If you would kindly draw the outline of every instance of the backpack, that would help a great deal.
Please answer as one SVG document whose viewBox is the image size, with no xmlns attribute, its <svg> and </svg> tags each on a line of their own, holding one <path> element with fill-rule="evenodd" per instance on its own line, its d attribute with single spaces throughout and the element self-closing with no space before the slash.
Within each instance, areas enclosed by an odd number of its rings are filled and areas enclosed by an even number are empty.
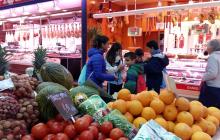
<svg viewBox="0 0 220 140">
<path fill-rule="evenodd" d="M 146 85 L 145 78 L 143 74 L 139 74 L 137 80 L 137 90 L 136 88 L 137 93 L 139 93 L 145 90 L 146 90 Z"/>
</svg>

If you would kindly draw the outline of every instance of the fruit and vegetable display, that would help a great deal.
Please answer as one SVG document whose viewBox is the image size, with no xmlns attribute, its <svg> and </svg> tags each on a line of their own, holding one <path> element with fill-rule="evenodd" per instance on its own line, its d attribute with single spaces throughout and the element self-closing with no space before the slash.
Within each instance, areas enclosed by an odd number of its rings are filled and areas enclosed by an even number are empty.
<svg viewBox="0 0 220 140">
<path fill-rule="evenodd" d="M 159 96 L 155 91 L 144 91 L 135 95 L 130 93 L 130 91 L 126 89 L 123 89 L 119 91 L 116 101 L 108 103 L 108 107 L 112 109 L 116 109 L 120 111 L 127 119 L 127 120 L 138 128 L 141 128 L 142 125 L 151 120 L 153 120 L 159 124 L 168 131 L 173 133 L 179 137 L 184 140 L 200 140 L 198 139 L 207 140 L 211 140 L 211 137 L 215 135 L 219 127 L 220 115 L 220 110 L 215 107 L 206 107 L 202 105 L 199 101 L 190 101 L 183 97 L 176 98 L 174 93 L 166 90 L 162 90 Z"/>
<path fill-rule="evenodd" d="M 113 140 L 127 140 L 129 139 L 125 137 L 124 133 L 121 129 L 117 128 L 115 128 L 111 122 L 107 121 L 103 122 L 102 125 L 94 121 L 93 120 L 92 116 L 88 115 L 85 115 L 77 119 L 75 123 L 64 121 L 60 115 L 59 115 L 54 119 L 52 119 L 45 123 L 39 123 L 32 127 L 31 132 L 31 134 L 23 136 L 21 140 L 26 140 L 30 138 L 33 140 L 49 140 L 76 140 L 102 140 L 106 139 Z"/>
</svg>

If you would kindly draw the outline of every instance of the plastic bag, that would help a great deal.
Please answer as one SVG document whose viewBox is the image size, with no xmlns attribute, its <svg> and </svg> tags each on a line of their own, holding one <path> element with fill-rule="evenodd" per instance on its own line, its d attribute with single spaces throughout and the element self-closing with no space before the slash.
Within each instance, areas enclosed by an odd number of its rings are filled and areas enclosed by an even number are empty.
<svg viewBox="0 0 220 140">
<path fill-rule="evenodd" d="M 127 120 L 118 110 L 114 110 L 112 111 L 102 119 L 99 121 L 103 121 L 100 123 L 103 123 L 104 121 L 108 121 L 112 122 L 114 126 L 121 129 L 129 139 L 133 139 L 137 133 L 138 130 L 129 122 Z"/>
<path fill-rule="evenodd" d="M 83 85 L 85 83 L 86 79 L 86 77 L 87 65 L 85 64 L 82 69 L 79 77 L 78 82 L 79 85 Z"/>
<path fill-rule="evenodd" d="M 102 100 L 100 96 L 96 95 L 93 95 L 85 101 L 80 104 L 79 107 L 78 106 L 80 112 L 91 115 L 93 116 L 96 112 L 100 110 L 104 110 L 107 109 L 107 104 Z"/>
<path fill-rule="evenodd" d="M 180 138 L 174 135 L 174 134 L 167 131 L 157 123 L 153 120 L 151 120 L 149 121 L 143 125 L 142 125 L 141 129 L 139 129 L 138 133 L 133 140 L 144 140 L 142 139 L 147 140 L 181 140 Z"/>
</svg>

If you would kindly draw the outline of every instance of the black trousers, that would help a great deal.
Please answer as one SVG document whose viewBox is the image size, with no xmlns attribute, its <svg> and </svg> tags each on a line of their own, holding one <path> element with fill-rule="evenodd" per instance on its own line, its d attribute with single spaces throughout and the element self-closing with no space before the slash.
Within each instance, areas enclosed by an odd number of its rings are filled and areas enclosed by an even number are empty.
<svg viewBox="0 0 220 140">
<path fill-rule="evenodd" d="M 109 83 L 107 85 L 107 92 L 111 95 L 112 95 L 116 92 L 120 91 L 122 88 L 122 84 L 118 85 Z"/>
</svg>

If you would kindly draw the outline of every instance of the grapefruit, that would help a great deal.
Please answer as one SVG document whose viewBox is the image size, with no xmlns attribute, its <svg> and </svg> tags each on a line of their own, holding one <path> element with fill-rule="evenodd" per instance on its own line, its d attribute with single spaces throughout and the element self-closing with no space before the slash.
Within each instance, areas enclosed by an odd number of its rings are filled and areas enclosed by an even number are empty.
<svg viewBox="0 0 220 140">
<path fill-rule="evenodd" d="M 168 105 L 172 103 L 174 101 L 175 97 L 175 96 L 171 91 L 165 90 L 161 90 L 159 97 L 160 99 L 161 100 L 166 104 Z"/>
<path fill-rule="evenodd" d="M 159 114 L 163 112 L 165 108 L 165 104 L 159 99 L 155 99 L 151 101 L 150 105 L 151 109 L 152 107 L 156 113 L 157 114 Z"/>
<path fill-rule="evenodd" d="M 168 131 L 170 132 L 174 132 L 175 123 L 171 121 L 167 121 L 168 127 Z"/>
<path fill-rule="evenodd" d="M 194 133 L 198 131 L 202 131 L 201 132 L 203 131 L 201 127 L 195 124 L 193 124 L 192 127 L 192 132 Z"/>
<path fill-rule="evenodd" d="M 142 125 L 147 122 L 143 117 L 139 117 L 135 119 L 134 119 L 133 123 L 136 128 L 140 128 L 141 126 Z"/>
<path fill-rule="evenodd" d="M 141 116 L 147 120 L 147 121 L 151 119 L 155 119 L 156 118 L 156 114 L 154 110 L 155 109 L 153 109 L 150 107 L 145 107 L 142 111 Z"/>
<path fill-rule="evenodd" d="M 131 101 L 128 108 L 128 112 L 129 112 L 134 116 L 138 116 L 140 113 L 141 115 L 141 113 L 143 109 L 143 107 L 140 101 L 136 100 L 132 100 L 134 101 Z"/>
<path fill-rule="evenodd" d="M 163 118 L 156 118 L 155 121 L 165 129 L 168 130 L 168 125 L 167 121 Z"/>
<path fill-rule="evenodd" d="M 217 129 L 219 128 L 219 120 L 214 116 L 208 115 L 206 119 L 208 121 L 210 121 L 214 123 Z"/>
<path fill-rule="evenodd" d="M 177 115 L 177 122 L 181 123 L 185 123 L 190 126 L 192 126 L 192 125 L 194 121 L 193 117 L 189 112 L 183 111 L 181 112 Z"/>
<path fill-rule="evenodd" d="M 129 90 L 127 89 L 121 89 L 118 93 L 117 99 L 121 99 L 127 101 L 129 101 L 131 98 L 131 94 Z"/>
<path fill-rule="evenodd" d="M 149 92 L 145 91 L 142 92 L 136 95 L 138 101 L 139 100 L 141 102 L 144 107 L 149 106 L 150 102 L 152 101 L 153 97 Z"/>
<path fill-rule="evenodd" d="M 175 105 L 179 112 L 180 110 L 180 112 L 183 111 L 188 111 L 190 107 L 189 106 L 189 102 L 190 104 L 189 100 L 183 97 L 179 97 L 181 98 L 177 98 L 175 102 Z"/>
<path fill-rule="evenodd" d="M 118 110 L 123 114 L 127 112 L 126 102 L 124 100 L 120 99 L 118 100 L 116 100 L 113 104 L 113 109 L 117 109 Z"/>
<path fill-rule="evenodd" d="M 198 131 L 194 133 L 193 134 L 191 138 L 191 140 L 212 140 L 211 136 L 210 136 L 206 133 L 199 131 Z"/>
<path fill-rule="evenodd" d="M 174 133 L 183 140 L 189 140 L 190 139 L 192 134 L 192 131 L 191 126 L 190 128 L 187 124 L 183 123 L 178 123 L 174 128 Z"/>
<path fill-rule="evenodd" d="M 178 112 L 175 106 L 171 105 L 167 105 L 169 106 L 166 106 L 164 111 L 163 114 L 164 118 L 168 121 L 175 121 L 177 116 Z"/>
<path fill-rule="evenodd" d="M 131 113 L 127 112 L 124 114 L 124 115 L 129 122 L 132 123 L 134 119 L 134 118 Z"/>
</svg>

